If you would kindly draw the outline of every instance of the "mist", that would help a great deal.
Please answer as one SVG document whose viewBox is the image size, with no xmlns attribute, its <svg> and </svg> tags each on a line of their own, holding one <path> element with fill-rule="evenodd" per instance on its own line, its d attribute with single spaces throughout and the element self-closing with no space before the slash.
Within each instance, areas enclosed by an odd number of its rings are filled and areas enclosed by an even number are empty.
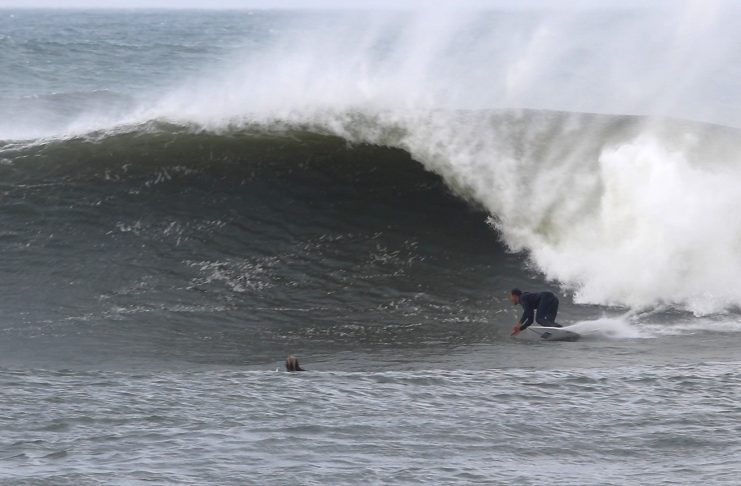
<svg viewBox="0 0 741 486">
<path fill-rule="evenodd" d="M 200 75 L 183 90 L 200 90 L 210 106 L 220 101 L 209 93 L 215 84 L 231 94 L 224 109 L 254 111 L 251 103 L 260 103 L 259 109 L 286 109 L 307 103 L 331 106 L 353 104 L 393 107 L 401 104 L 426 108 L 529 108 L 602 113 L 675 117 L 740 127 L 741 35 L 736 27 L 741 20 L 741 11 L 725 2 L 691 2 L 654 3 L 651 8 L 612 4 L 613 9 L 597 8 L 574 2 L 564 9 L 543 8 L 541 3 L 529 3 L 530 8 L 511 10 L 513 4 L 498 2 L 496 10 L 458 9 L 442 1 L 430 8 L 394 13 L 380 9 L 366 14 L 318 17 L 289 23 L 260 49 L 238 53 L 227 67 L 216 68 L 217 76 Z M 240 96 L 240 92 L 260 96 Z"/>
</svg>

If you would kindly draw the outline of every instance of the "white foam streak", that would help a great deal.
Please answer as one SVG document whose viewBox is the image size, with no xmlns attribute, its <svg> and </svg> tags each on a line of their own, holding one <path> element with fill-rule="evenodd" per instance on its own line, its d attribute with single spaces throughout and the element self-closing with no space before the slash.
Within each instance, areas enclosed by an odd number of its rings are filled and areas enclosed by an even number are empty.
<svg viewBox="0 0 741 486">
<path fill-rule="evenodd" d="M 736 333 L 741 332 L 741 323 L 738 319 L 734 319 L 727 316 L 716 316 L 712 319 L 706 318 L 687 320 L 672 323 L 671 325 L 663 324 L 645 324 L 641 325 L 641 329 L 645 332 L 658 337 L 663 336 L 675 336 L 688 335 L 711 332 L 720 333 Z"/>
<path fill-rule="evenodd" d="M 608 339 L 652 339 L 670 336 L 680 336 L 711 332 L 716 333 L 736 333 L 741 332 L 741 321 L 727 316 L 715 316 L 711 318 L 672 319 L 671 322 L 646 322 L 645 316 L 639 316 L 628 313 L 621 316 L 611 317 L 604 316 L 595 320 L 581 321 L 566 327 L 569 331 L 574 331 L 587 338 Z"/>
<path fill-rule="evenodd" d="M 567 327 L 568 330 L 575 332 L 585 337 L 593 337 L 613 339 L 635 339 L 652 338 L 654 336 L 630 322 L 627 316 L 621 317 L 603 317 L 598 319 L 578 322 Z"/>
</svg>

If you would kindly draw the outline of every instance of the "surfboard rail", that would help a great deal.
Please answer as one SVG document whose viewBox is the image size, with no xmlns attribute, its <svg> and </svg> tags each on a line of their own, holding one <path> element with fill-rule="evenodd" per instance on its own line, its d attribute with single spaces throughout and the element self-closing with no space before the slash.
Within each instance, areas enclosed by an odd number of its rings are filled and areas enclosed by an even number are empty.
<svg viewBox="0 0 741 486">
<path fill-rule="evenodd" d="M 550 341 L 577 341 L 581 336 L 577 333 L 566 328 L 548 327 L 531 325 L 519 333 L 517 337 L 533 340 Z"/>
</svg>

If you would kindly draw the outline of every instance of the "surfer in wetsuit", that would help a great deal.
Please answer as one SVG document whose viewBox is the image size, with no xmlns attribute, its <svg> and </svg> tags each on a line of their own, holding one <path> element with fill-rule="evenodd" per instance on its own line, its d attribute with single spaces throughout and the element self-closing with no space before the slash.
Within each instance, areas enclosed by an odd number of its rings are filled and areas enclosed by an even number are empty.
<svg viewBox="0 0 741 486">
<path fill-rule="evenodd" d="M 535 293 L 523 292 L 518 289 L 512 289 L 509 294 L 510 301 L 515 305 L 520 305 L 524 308 L 522 316 L 513 328 L 511 336 L 515 336 L 532 324 L 534 321 L 545 327 L 562 327 L 554 321 L 558 312 L 559 300 L 552 292 L 545 292 Z"/>
<path fill-rule="evenodd" d="M 300 367 L 298 359 L 294 356 L 290 355 L 286 360 L 285 367 L 286 367 L 286 371 L 291 372 L 301 371 L 305 371 L 304 369 Z"/>
</svg>

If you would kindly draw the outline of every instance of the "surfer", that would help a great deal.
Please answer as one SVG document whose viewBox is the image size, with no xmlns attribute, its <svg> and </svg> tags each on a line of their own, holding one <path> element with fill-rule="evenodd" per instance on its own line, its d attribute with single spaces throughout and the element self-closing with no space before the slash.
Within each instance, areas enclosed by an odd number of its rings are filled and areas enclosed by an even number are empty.
<svg viewBox="0 0 741 486">
<path fill-rule="evenodd" d="M 301 371 L 305 371 L 304 369 L 300 367 L 298 359 L 294 356 L 290 355 L 292 356 L 287 357 L 285 363 L 286 371 L 290 372 Z"/>
<path fill-rule="evenodd" d="M 515 305 L 520 305 L 524 308 L 522 316 L 513 328 L 511 336 L 515 336 L 532 324 L 534 321 L 545 327 L 562 327 L 554 321 L 558 312 L 559 300 L 552 292 L 528 293 L 515 288 L 509 292 L 510 301 Z"/>
</svg>

